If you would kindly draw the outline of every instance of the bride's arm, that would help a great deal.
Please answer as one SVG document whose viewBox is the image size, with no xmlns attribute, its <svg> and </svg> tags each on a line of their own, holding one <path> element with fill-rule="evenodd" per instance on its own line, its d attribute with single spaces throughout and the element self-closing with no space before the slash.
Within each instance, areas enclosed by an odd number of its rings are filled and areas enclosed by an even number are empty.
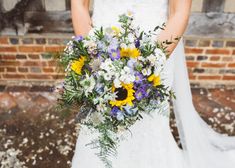
<svg viewBox="0 0 235 168">
<path fill-rule="evenodd" d="M 158 40 L 162 42 L 167 41 L 165 40 L 171 41 L 175 38 L 177 37 L 181 37 L 183 34 L 186 28 L 188 21 L 190 13 L 191 3 L 192 0 L 169 0 L 169 18 L 166 24 L 165 30 L 161 32 Z M 176 42 L 170 45 L 166 45 L 167 47 L 167 51 L 171 54 L 177 45 L 177 40 Z"/>
<path fill-rule="evenodd" d="M 72 20 L 74 31 L 76 35 L 83 35 L 81 36 L 87 35 L 89 31 L 92 27 L 91 18 L 89 12 L 89 4 L 90 0 L 71 0 L 71 8 Z"/>
</svg>

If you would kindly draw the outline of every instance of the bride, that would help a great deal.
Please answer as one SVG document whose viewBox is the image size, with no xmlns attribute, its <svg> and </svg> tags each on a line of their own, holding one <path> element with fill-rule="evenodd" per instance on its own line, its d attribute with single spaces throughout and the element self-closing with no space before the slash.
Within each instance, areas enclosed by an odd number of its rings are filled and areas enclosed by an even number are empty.
<svg viewBox="0 0 235 168">
<path fill-rule="evenodd" d="M 193 105 L 185 59 L 184 50 L 182 40 L 177 43 L 166 46 L 170 56 L 164 69 L 164 84 L 170 86 L 175 92 L 176 98 L 173 102 L 174 113 L 175 113 L 181 141 L 183 149 L 178 148 L 177 144 L 172 136 L 169 125 L 169 118 L 160 114 L 156 111 L 152 116 L 144 116 L 144 118 L 131 127 L 131 135 L 121 142 L 118 148 L 118 156 L 113 159 L 113 167 L 116 168 L 235 168 L 235 138 L 231 137 L 223 136 L 213 131 L 199 116 L 195 110 Z M 156 26 L 166 22 L 166 28 L 159 33 L 157 40 L 161 41 L 170 40 L 174 37 L 182 36 L 185 30 L 188 20 L 190 12 L 191 0 L 98 0 L 94 0 L 93 16 L 90 19 L 89 10 L 89 0 L 72 0 L 72 17 L 74 28 L 76 35 L 87 35 L 93 26 L 108 26 L 115 25 L 119 15 L 131 10 L 135 18 L 135 24 L 141 27 L 141 29 L 146 31 L 151 30 Z M 95 135 L 90 132 L 84 127 L 82 127 L 77 141 L 75 153 L 72 163 L 72 168 L 104 168 L 103 164 L 95 154 L 95 150 L 90 148 L 90 146 L 86 146 Z M 171 111 L 168 104 L 168 112 Z"/>
</svg>

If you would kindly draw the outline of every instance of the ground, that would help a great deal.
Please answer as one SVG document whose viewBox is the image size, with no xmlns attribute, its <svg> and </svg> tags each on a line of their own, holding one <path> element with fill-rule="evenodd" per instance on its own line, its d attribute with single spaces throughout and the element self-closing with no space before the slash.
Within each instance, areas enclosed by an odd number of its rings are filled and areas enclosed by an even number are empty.
<svg viewBox="0 0 235 168">
<path fill-rule="evenodd" d="M 75 117 L 79 109 L 75 110 L 71 113 L 67 113 L 64 111 L 59 111 L 55 108 L 56 102 L 56 96 L 50 92 L 2 92 L 0 95 L 0 168 L 19 168 L 23 167 L 32 168 L 69 168 L 70 166 L 77 137 L 79 128 L 75 121 Z M 192 89 L 194 105 L 202 117 L 206 121 L 217 131 L 221 133 L 225 133 L 231 135 L 235 135 L 235 89 L 215 89 L 195 88 Z M 171 117 L 171 124 L 174 135 L 178 140 L 174 119 Z"/>
</svg>

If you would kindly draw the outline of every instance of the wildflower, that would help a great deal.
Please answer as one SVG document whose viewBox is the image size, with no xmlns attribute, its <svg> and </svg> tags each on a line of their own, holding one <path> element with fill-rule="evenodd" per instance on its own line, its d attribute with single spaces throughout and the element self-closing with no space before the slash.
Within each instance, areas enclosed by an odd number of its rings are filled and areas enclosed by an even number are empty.
<svg viewBox="0 0 235 168">
<path fill-rule="evenodd" d="M 161 82 L 160 75 L 157 75 L 157 76 L 154 74 L 152 74 L 152 75 L 148 77 L 148 80 L 149 82 L 153 82 L 153 86 L 157 86 L 161 84 Z"/>
<path fill-rule="evenodd" d="M 79 75 L 82 75 L 82 69 L 86 60 L 85 56 L 81 56 L 79 59 L 72 62 L 71 67 L 72 70 Z"/>
<path fill-rule="evenodd" d="M 122 83 L 122 87 L 121 88 L 117 88 L 113 87 L 113 92 L 116 92 L 116 96 L 115 100 L 111 100 L 110 103 L 113 107 L 114 106 L 120 107 L 129 104 L 127 105 L 133 106 L 133 100 L 135 99 L 134 94 L 135 90 L 133 88 L 133 84 L 126 84 Z"/>
<path fill-rule="evenodd" d="M 121 57 L 138 58 L 136 57 L 140 56 L 140 52 L 139 49 L 135 48 L 121 48 L 120 54 L 121 52 Z"/>
<path fill-rule="evenodd" d="M 111 52 L 110 50 L 109 55 L 112 61 L 119 59 L 120 59 L 120 53 L 119 49 L 114 50 L 116 49 L 111 49 Z"/>
</svg>

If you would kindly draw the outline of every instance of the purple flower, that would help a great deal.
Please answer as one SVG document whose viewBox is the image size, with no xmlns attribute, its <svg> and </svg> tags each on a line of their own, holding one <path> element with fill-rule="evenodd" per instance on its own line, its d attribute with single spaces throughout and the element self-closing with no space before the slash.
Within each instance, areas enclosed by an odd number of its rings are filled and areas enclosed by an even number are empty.
<svg viewBox="0 0 235 168">
<path fill-rule="evenodd" d="M 140 72 L 136 72 L 135 75 L 135 83 L 138 84 L 142 83 L 142 82 L 144 78 L 144 77 Z"/>
<path fill-rule="evenodd" d="M 112 38 L 109 44 L 108 49 L 109 51 L 113 49 L 117 49 L 119 44 L 117 39 L 115 37 L 113 40 Z"/>
<path fill-rule="evenodd" d="M 128 115 L 135 115 L 138 110 L 139 109 L 135 107 L 134 109 L 132 106 L 126 105 L 128 106 L 125 106 L 123 107 L 125 111 Z"/>
<path fill-rule="evenodd" d="M 149 92 L 150 90 L 149 89 L 151 85 L 147 84 L 141 84 L 141 86 L 139 85 L 140 86 L 137 85 L 135 89 L 138 91 L 135 92 L 135 96 L 138 101 L 143 100 L 141 99 L 145 98 L 149 96 Z"/>
<path fill-rule="evenodd" d="M 124 120 L 124 113 L 122 111 L 118 111 L 117 116 L 116 115 L 117 120 L 120 120 L 118 121 L 123 120 Z"/>
<path fill-rule="evenodd" d="M 129 68 L 134 69 L 136 62 L 136 60 L 134 59 L 130 59 L 129 61 L 128 59 L 127 65 Z"/>
<path fill-rule="evenodd" d="M 119 59 L 120 59 L 120 50 L 118 49 L 114 50 L 116 49 L 111 49 L 109 53 L 109 55 L 112 61 Z"/>
<path fill-rule="evenodd" d="M 156 92 L 156 96 L 160 98 L 161 99 L 165 98 L 164 97 L 157 89 Z"/>
<path fill-rule="evenodd" d="M 139 101 L 146 97 L 146 91 L 143 89 L 142 88 L 138 89 L 135 93 L 135 98 Z"/>
<path fill-rule="evenodd" d="M 136 40 L 135 41 L 135 47 L 138 48 L 140 47 L 140 40 L 138 39 Z"/>
<path fill-rule="evenodd" d="M 77 35 L 79 36 L 75 36 L 74 39 L 76 41 L 82 41 L 83 40 L 83 36 Z"/>
<path fill-rule="evenodd" d="M 110 115 L 111 113 L 111 116 L 116 117 L 119 110 L 119 108 L 115 106 L 112 108 Z"/>
<path fill-rule="evenodd" d="M 114 106 L 112 109 L 110 114 L 112 114 L 110 115 L 117 118 L 117 120 L 119 120 L 119 121 L 124 119 L 124 114 L 123 113 L 118 107 Z"/>
</svg>

